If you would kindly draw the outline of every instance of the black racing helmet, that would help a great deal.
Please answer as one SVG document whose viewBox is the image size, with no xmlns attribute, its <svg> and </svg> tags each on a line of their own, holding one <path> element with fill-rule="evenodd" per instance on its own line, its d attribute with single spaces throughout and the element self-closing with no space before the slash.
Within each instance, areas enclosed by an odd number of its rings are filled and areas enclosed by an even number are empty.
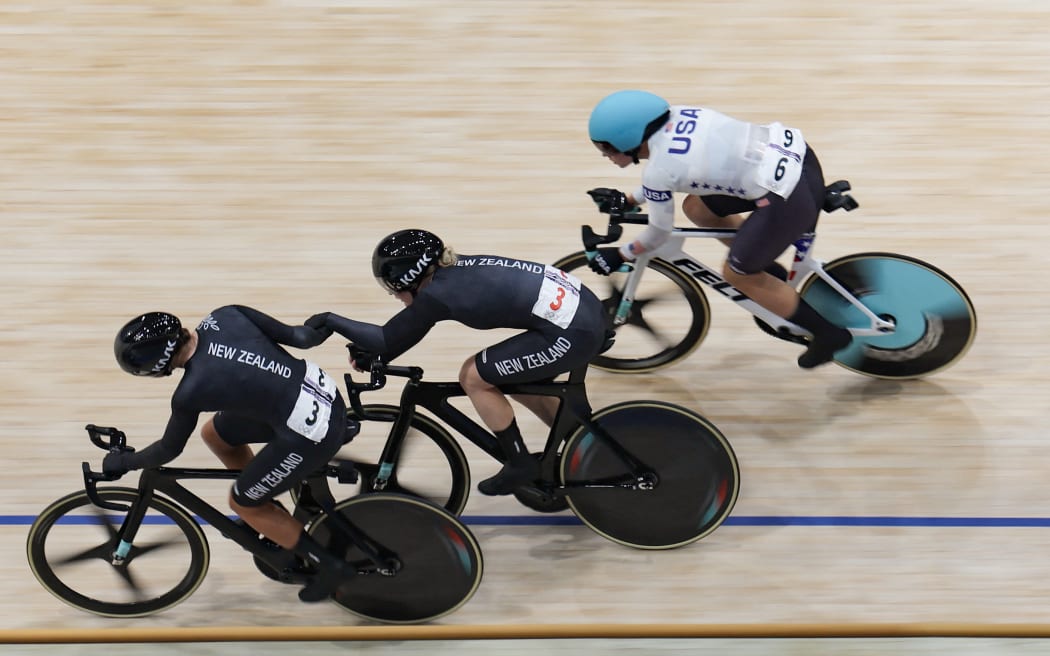
<svg viewBox="0 0 1050 656">
<path fill-rule="evenodd" d="M 394 233 L 381 240 L 374 250 L 372 261 L 373 274 L 381 286 L 392 292 L 415 292 L 424 277 L 437 267 L 444 249 L 443 241 L 432 233 L 419 229 L 406 229 Z"/>
<path fill-rule="evenodd" d="M 172 374 L 174 355 L 187 339 L 179 319 L 174 315 L 163 312 L 149 312 L 133 319 L 123 326 L 117 334 L 114 343 L 114 352 L 117 362 L 124 371 L 139 376 L 163 377 Z"/>
</svg>

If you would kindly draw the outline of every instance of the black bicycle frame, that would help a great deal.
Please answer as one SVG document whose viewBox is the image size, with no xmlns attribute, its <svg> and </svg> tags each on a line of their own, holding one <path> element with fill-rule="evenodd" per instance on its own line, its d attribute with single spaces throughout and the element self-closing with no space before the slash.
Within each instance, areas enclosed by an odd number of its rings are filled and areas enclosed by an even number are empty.
<svg viewBox="0 0 1050 656">
<path fill-rule="evenodd" d="M 143 470 L 140 475 L 137 498 L 130 506 L 102 501 L 97 492 L 97 481 L 111 478 L 92 472 L 86 462 L 83 464 L 86 492 L 92 503 L 102 508 L 127 513 L 115 537 L 117 541 L 114 559 L 126 557 L 142 523 L 151 500 L 158 492 L 213 526 L 224 536 L 276 569 L 280 569 L 282 562 L 277 559 L 279 553 L 261 539 L 257 531 L 242 523 L 232 520 L 180 483 L 180 479 L 209 480 L 234 480 L 241 474 L 239 470 L 208 468 L 177 468 L 161 467 Z M 310 486 L 311 495 L 335 526 L 348 538 L 347 543 L 358 547 L 382 572 L 393 568 L 396 556 L 376 542 L 334 509 L 335 501 L 328 486 L 316 484 L 318 480 L 326 478 L 323 473 L 307 478 L 306 485 L 312 480 L 316 482 Z"/>
<path fill-rule="evenodd" d="M 449 399 L 467 396 L 459 382 L 422 382 L 422 370 L 417 367 L 405 367 L 380 364 L 382 373 L 373 372 L 371 383 L 354 383 L 349 373 L 344 375 L 351 406 L 364 420 L 370 418 L 360 401 L 360 392 L 385 386 L 385 374 L 410 378 L 402 391 L 399 405 L 400 411 L 381 454 L 379 463 L 397 463 L 399 453 L 417 408 L 424 408 L 472 443 L 501 463 L 506 459 L 495 436 L 483 426 L 451 404 Z M 569 438 L 574 430 L 582 425 L 609 445 L 632 471 L 631 481 L 642 481 L 652 470 L 626 450 L 601 427 L 590 419 L 592 413 L 584 382 L 586 367 L 571 371 L 568 380 L 505 385 L 498 387 L 504 394 L 549 396 L 561 399 L 543 451 L 541 462 L 548 467 L 553 467 L 560 445 Z M 570 487 L 618 485 L 614 480 L 576 484 Z"/>
</svg>

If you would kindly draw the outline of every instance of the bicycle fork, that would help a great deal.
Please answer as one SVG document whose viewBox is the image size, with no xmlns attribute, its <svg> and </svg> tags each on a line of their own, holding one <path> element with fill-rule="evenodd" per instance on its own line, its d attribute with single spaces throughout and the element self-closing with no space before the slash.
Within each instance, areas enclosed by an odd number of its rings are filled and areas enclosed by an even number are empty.
<svg viewBox="0 0 1050 656">
<path fill-rule="evenodd" d="M 122 567 L 126 566 L 137 532 L 144 520 L 152 495 L 152 490 L 144 489 L 140 486 L 139 493 L 135 501 L 127 508 L 127 512 L 121 525 L 113 537 L 116 541 L 110 559 L 110 564 L 116 567 Z M 107 504 L 111 509 L 115 510 L 114 506 L 119 506 L 119 504 Z"/>
<path fill-rule="evenodd" d="M 128 557 L 131 551 L 136 534 L 144 519 L 146 511 L 153 496 L 152 487 L 143 483 L 147 473 L 141 474 L 137 498 L 132 504 L 126 505 L 102 500 L 97 491 L 97 481 L 102 480 L 110 480 L 110 478 L 91 471 L 89 465 L 85 462 L 83 468 L 86 494 L 93 505 L 100 509 L 126 513 L 119 529 L 111 536 L 114 541 L 114 546 L 110 556 L 110 564 L 116 567 L 126 566 Z M 108 526 L 108 521 L 103 517 L 102 522 Z"/>
</svg>

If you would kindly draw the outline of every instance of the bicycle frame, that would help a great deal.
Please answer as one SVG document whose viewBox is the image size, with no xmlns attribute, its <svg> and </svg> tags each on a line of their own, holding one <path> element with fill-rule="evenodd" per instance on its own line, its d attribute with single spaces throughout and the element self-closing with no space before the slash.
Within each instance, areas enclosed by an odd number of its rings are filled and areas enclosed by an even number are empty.
<svg viewBox="0 0 1050 656">
<path fill-rule="evenodd" d="M 649 261 L 658 257 L 686 274 L 710 287 L 770 326 L 775 332 L 807 337 L 811 334 L 803 328 L 769 311 L 735 288 L 718 272 L 684 251 L 683 247 L 686 239 L 731 239 L 736 233 L 735 229 L 689 228 L 676 227 L 672 230 L 670 238 L 658 248 L 638 256 L 627 278 L 613 324 L 619 326 L 626 322 L 632 307 L 637 289 Z M 841 284 L 830 276 L 824 269 L 825 262 L 813 256 L 812 250 L 816 237 L 816 232 L 808 232 L 792 243 L 795 251 L 787 282 L 794 290 L 810 273 L 817 276 L 862 313 L 869 321 L 869 326 L 847 328 L 855 336 L 872 336 L 891 334 L 895 329 L 895 324 L 876 315 Z M 635 214 L 630 216 L 610 216 L 610 227 L 624 223 L 645 224 L 649 221 L 646 215 Z"/>
<path fill-rule="evenodd" d="M 88 482 L 86 488 L 90 499 L 97 506 L 110 510 L 128 512 L 117 534 L 118 541 L 114 556 L 114 560 L 121 560 L 127 556 L 153 496 L 158 492 L 215 527 L 225 537 L 232 540 L 253 554 L 266 560 L 267 550 L 262 548 L 262 543 L 256 531 L 234 521 L 179 483 L 180 479 L 214 480 L 219 479 L 234 479 L 239 475 L 239 471 L 219 469 L 173 468 L 161 467 L 142 471 L 139 479 L 137 500 L 129 506 L 104 502 L 99 498 L 93 481 Z M 85 462 L 85 474 L 89 473 Z"/>
<path fill-rule="evenodd" d="M 281 564 L 275 560 L 277 552 L 266 545 L 255 530 L 234 521 L 179 483 L 180 479 L 212 480 L 235 479 L 241 472 L 234 470 L 194 468 L 171 468 L 161 467 L 142 471 L 137 485 L 138 495 L 133 503 L 127 506 L 103 501 L 98 494 L 96 482 L 110 478 L 91 471 L 86 461 L 83 466 L 86 493 L 92 503 L 103 509 L 127 513 L 114 537 L 116 543 L 111 559 L 115 566 L 124 561 L 131 552 L 136 535 L 143 522 L 151 500 L 159 492 L 178 505 L 191 512 L 216 528 L 220 533 L 275 569 L 280 569 Z"/>
<path fill-rule="evenodd" d="M 97 481 L 110 478 L 92 471 L 85 461 L 83 468 L 86 492 L 93 504 L 104 509 L 127 513 L 115 537 L 118 541 L 112 557 L 115 564 L 125 559 L 130 552 L 138 530 L 143 521 L 151 500 L 157 491 L 214 527 L 225 537 L 235 542 L 267 564 L 279 569 L 282 564 L 276 560 L 278 554 L 268 542 L 264 542 L 257 531 L 228 517 L 180 483 L 180 479 L 211 480 L 234 480 L 240 475 L 241 471 L 215 468 L 177 468 L 161 467 L 143 470 L 140 474 L 137 499 L 129 506 L 102 501 L 97 492 Z M 374 541 L 334 510 L 335 500 L 327 485 L 308 485 L 313 480 L 324 479 L 330 469 L 333 474 L 340 472 L 339 465 L 329 465 L 323 472 L 307 478 L 303 483 L 310 486 L 311 497 L 328 516 L 383 574 L 387 572 L 394 555 Z M 297 507 L 294 512 L 298 519 L 303 520 Z"/>
<path fill-rule="evenodd" d="M 459 382 L 422 382 L 423 370 L 417 367 L 403 367 L 375 363 L 372 370 L 372 380 L 368 383 L 354 383 L 349 373 L 344 375 L 351 406 L 363 420 L 370 418 L 360 401 L 361 391 L 378 389 L 384 386 L 386 374 L 409 378 L 402 392 L 399 404 L 400 412 L 390 431 L 380 457 L 380 471 L 373 486 L 381 491 L 392 474 L 411 422 L 418 408 L 423 408 L 497 461 L 504 462 L 503 451 L 494 435 L 486 428 L 451 404 L 450 399 L 467 396 Z M 561 399 L 541 457 L 551 483 L 555 480 L 552 469 L 561 446 L 581 424 L 605 441 L 633 471 L 626 480 L 579 483 L 568 487 L 626 486 L 633 485 L 645 490 L 651 484 L 652 472 L 622 447 L 599 426 L 590 420 L 592 410 L 586 395 L 584 380 L 586 367 L 570 372 L 568 380 L 499 386 L 501 391 L 509 395 L 532 395 L 557 397 Z"/>
</svg>

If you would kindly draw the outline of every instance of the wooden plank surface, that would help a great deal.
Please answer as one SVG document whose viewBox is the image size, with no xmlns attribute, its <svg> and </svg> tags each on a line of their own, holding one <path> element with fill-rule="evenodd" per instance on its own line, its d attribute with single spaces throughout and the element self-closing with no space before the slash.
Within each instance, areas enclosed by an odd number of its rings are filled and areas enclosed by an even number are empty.
<svg viewBox="0 0 1050 656">
<path fill-rule="evenodd" d="M 175 380 L 135 380 L 115 368 L 109 346 L 116 328 L 134 312 L 165 308 L 194 322 L 222 303 L 250 304 L 292 322 L 324 309 L 379 322 L 398 309 L 369 275 L 369 256 L 377 239 L 398 227 L 427 226 L 463 252 L 490 251 L 549 262 L 578 248 L 578 226 L 597 220 L 584 189 L 636 185 L 639 169 L 614 170 L 586 142 L 586 116 L 595 101 L 616 88 L 639 87 L 759 122 L 777 120 L 803 128 L 829 177 L 851 179 L 862 209 L 824 219 L 816 254 L 828 258 L 869 249 L 899 252 L 928 260 L 952 274 L 968 291 L 979 312 L 979 336 L 963 363 L 927 380 L 901 384 L 870 380 L 833 367 L 803 373 L 793 365 L 798 349 L 761 335 L 738 309 L 712 297 L 713 326 L 705 344 L 678 367 L 636 378 L 596 372 L 589 378 L 595 406 L 641 396 L 682 403 L 706 415 L 730 438 L 740 458 L 744 483 L 735 517 L 788 519 L 727 525 L 697 545 L 668 553 L 632 552 L 579 527 L 474 526 L 488 561 L 482 589 L 449 623 L 1044 622 L 1050 526 L 806 525 L 790 518 L 1046 518 L 1048 305 L 1041 283 L 1050 272 L 1043 188 L 1050 172 L 1050 44 L 1045 37 L 1050 7 L 1040 1 L 967 2 L 690 2 L 302 1 L 180 3 L 38 2 L 1 6 L 0 206 L 5 232 L 0 244 L 0 439 L 8 460 L 2 539 L 0 622 L 6 628 L 114 626 L 61 605 L 35 583 L 24 561 L 25 519 L 78 485 L 80 461 L 101 455 L 84 440 L 83 423 L 118 424 L 141 446 L 159 435 Z M 298 625 L 355 623 L 335 607 L 299 605 L 292 590 L 261 578 L 240 550 L 211 532 L 214 564 L 206 584 L 184 604 L 135 626 Z M 502 336 L 442 325 L 402 360 L 422 365 L 435 378 L 451 378 L 467 355 Z M 513 501 L 474 494 L 467 517 L 530 515 Z M 335 340 L 310 353 L 323 367 L 344 370 L 343 348 Z M 211 465 L 204 445 L 194 441 L 179 462 Z M 476 481 L 496 468 L 469 446 Z M 696 253 L 716 265 L 723 252 L 699 247 Z M 539 439 L 540 427 L 523 417 L 530 441 Z"/>
</svg>

